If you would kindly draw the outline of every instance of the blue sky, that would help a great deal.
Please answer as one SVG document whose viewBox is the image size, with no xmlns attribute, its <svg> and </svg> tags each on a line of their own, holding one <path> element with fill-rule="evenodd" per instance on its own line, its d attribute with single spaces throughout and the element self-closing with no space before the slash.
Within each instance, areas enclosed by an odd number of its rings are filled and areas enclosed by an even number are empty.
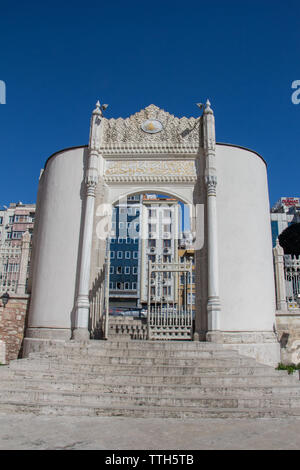
<svg viewBox="0 0 300 470">
<path fill-rule="evenodd" d="M 299 178 L 300 106 L 291 103 L 292 82 L 300 79 L 300 1 L 239 0 L 193 1 L 185 2 L 174 0 L 82 2 L 54 1 L 48 3 L 27 1 L 2 2 L 0 9 L 0 79 L 6 82 L 6 105 L 0 105 L 1 180 L 0 191 L 0 205 L 15 201 L 35 202 L 40 169 L 51 154 L 65 147 L 88 144 L 90 114 L 97 100 L 109 104 L 105 117 L 129 116 L 152 103 L 178 116 L 196 116 L 200 113 L 195 103 L 210 99 L 216 116 L 217 141 L 231 143 L 251 148 L 260 153 L 268 163 L 269 188 L 271 205 L 282 196 L 300 196 Z"/>
</svg>

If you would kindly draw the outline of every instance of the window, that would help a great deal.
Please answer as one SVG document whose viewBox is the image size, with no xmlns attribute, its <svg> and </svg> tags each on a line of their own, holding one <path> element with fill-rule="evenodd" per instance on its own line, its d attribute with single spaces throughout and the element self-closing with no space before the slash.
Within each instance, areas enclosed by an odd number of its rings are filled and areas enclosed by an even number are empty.
<svg viewBox="0 0 300 470">
<path fill-rule="evenodd" d="M 171 224 L 164 224 L 163 227 L 163 231 L 166 232 L 171 232 Z"/>
<path fill-rule="evenodd" d="M 164 239 L 163 242 L 163 247 L 166 248 L 170 248 L 171 246 L 171 240 L 169 239 Z"/>
<path fill-rule="evenodd" d="M 148 242 L 148 246 L 149 248 L 154 247 L 156 247 L 156 240 L 154 239 L 149 239 Z"/>
<path fill-rule="evenodd" d="M 130 268 L 131 267 L 127 266 L 125 268 L 125 274 L 130 274 Z"/>
<path fill-rule="evenodd" d="M 150 224 L 149 222 L 148 227 L 148 231 L 151 232 L 156 232 L 156 224 Z"/>
<path fill-rule="evenodd" d="M 188 300 L 187 298 L 188 304 L 196 305 L 195 304 L 195 295 L 193 292 L 192 294 L 188 293 Z"/>
<path fill-rule="evenodd" d="M 119 222 L 119 229 L 124 229 L 125 227 L 125 223 L 123 222 Z"/>
<path fill-rule="evenodd" d="M 171 210 L 166 210 L 166 208 L 163 212 L 163 216 L 166 218 L 170 218 L 171 216 Z"/>
<path fill-rule="evenodd" d="M 110 266 L 110 274 L 113 274 L 114 272 L 114 266 Z"/>
<path fill-rule="evenodd" d="M 138 259 L 138 251 L 134 251 L 136 252 L 133 252 L 133 259 Z"/>
<path fill-rule="evenodd" d="M 155 262 L 156 256 L 154 255 L 148 255 L 148 259 L 153 262 Z"/>
<path fill-rule="evenodd" d="M 125 253 L 125 257 L 126 259 L 130 259 L 131 257 L 131 252 L 130 251 L 126 251 Z"/>
<path fill-rule="evenodd" d="M 129 290 L 130 287 L 130 283 L 129 282 L 125 282 L 124 284 L 124 288 L 125 290 Z"/>
<path fill-rule="evenodd" d="M 110 243 L 113 244 L 117 241 L 116 240 L 115 238 L 111 238 Z"/>
<path fill-rule="evenodd" d="M 118 251 L 117 253 L 117 257 L 118 259 L 122 259 L 123 257 L 123 252 L 122 251 Z"/>
<path fill-rule="evenodd" d="M 138 283 L 134 282 L 132 284 L 132 289 L 135 290 L 137 289 L 137 284 Z"/>
<path fill-rule="evenodd" d="M 138 268 L 137 267 L 133 267 L 132 275 L 133 274 L 135 274 L 136 275 L 138 271 Z"/>
<path fill-rule="evenodd" d="M 0 217 L 0 223 L 2 226 L 3 222 L 3 217 Z"/>
<path fill-rule="evenodd" d="M 149 218 L 156 218 L 156 209 L 150 209 L 149 208 L 148 213 Z"/>
<path fill-rule="evenodd" d="M 14 216 L 10 216 L 9 219 L 9 224 L 12 224 L 14 221 Z"/>
<path fill-rule="evenodd" d="M 134 238 L 134 244 L 138 244 L 138 238 Z"/>
<path fill-rule="evenodd" d="M 122 266 L 117 266 L 116 269 L 116 274 L 120 274 L 118 275 L 122 274 Z"/>
<path fill-rule="evenodd" d="M 23 232 L 12 232 L 12 238 L 15 239 L 21 239 L 23 234 Z"/>
<path fill-rule="evenodd" d="M 171 262 L 171 255 L 164 255 L 163 257 L 163 261 L 164 263 Z"/>
<path fill-rule="evenodd" d="M 110 259 L 114 259 L 115 257 L 115 252 L 114 251 L 110 251 Z"/>
<path fill-rule="evenodd" d="M 12 237 L 12 232 L 7 232 L 7 239 L 11 239 Z"/>
<path fill-rule="evenodd" d="M 124 242 L 124 238 L 120 237 L 118 239 L 118 243 L 120 244 Z"/>
</svg>

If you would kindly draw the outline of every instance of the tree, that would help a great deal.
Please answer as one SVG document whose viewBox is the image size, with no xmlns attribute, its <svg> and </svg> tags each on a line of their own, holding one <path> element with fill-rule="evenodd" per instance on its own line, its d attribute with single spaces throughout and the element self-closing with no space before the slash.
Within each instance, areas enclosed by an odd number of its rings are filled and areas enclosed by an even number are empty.
<svg viewBox="0 0 300 470">
<path fill-rule="evenodd" d="M 289 255 L 294 255 L 299 256 L 300 254 L 300 223 L 295 223 L 293 224 L 292 224 L 288 227 L 280 234 L 278 238 L 280 244 L 284 251 L 284 254 Z"/>
</svg>

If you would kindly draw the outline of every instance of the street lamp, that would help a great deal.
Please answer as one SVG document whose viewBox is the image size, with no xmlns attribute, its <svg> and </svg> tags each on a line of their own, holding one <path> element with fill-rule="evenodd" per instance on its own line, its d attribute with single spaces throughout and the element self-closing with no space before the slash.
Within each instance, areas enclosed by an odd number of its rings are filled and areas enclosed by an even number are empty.
<svg viewBox="0 0 300 470">
<path fill-rule="evenodd" d="M 2 300 L 3 307 L 5 308 L 6 304 L 8 303 L 9 297 L 10 297 L 8 292 L 7 292 L 3 294 L 1 298 Z"/>
</svg>

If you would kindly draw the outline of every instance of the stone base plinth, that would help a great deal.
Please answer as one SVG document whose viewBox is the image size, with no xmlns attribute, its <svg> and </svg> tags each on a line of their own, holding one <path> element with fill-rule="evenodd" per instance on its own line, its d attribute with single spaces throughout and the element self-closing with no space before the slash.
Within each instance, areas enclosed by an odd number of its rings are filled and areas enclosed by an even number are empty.
<svg viewBox="0 0 300 470">
<path fill-rule="evenodd" d="M 23 347 L 23 357 L 28 357 L 29 353 L 34 352 L 41 352 L 45 351 L 52 345 L 56 343 L 60 344 L 70 340 L 71 338 L 71 329 L 41 328 L 27 328 L 24 340 Z"/>
<path fill-rule="evenodd" d="M 280 361 L 280 345 L 274 331 L 240 332 L 234 332 L 214 331 L 212 332 L 207 332 L 206 337 L 206 341 L 222 344 L 225 349 L 233 349 L 238 351 L 242 355 L 254 358 L 260 363 L 272 366 L 277 366 Z"/>
<path fill-rule="evenodd" d="M 90 339 L 90 333 L 88 329 L 82 328 L 76 328 L 75 330 L 74 328 L 72 335 L 72 339 L 77 342 L 88 342 Z"/>
</svg>

